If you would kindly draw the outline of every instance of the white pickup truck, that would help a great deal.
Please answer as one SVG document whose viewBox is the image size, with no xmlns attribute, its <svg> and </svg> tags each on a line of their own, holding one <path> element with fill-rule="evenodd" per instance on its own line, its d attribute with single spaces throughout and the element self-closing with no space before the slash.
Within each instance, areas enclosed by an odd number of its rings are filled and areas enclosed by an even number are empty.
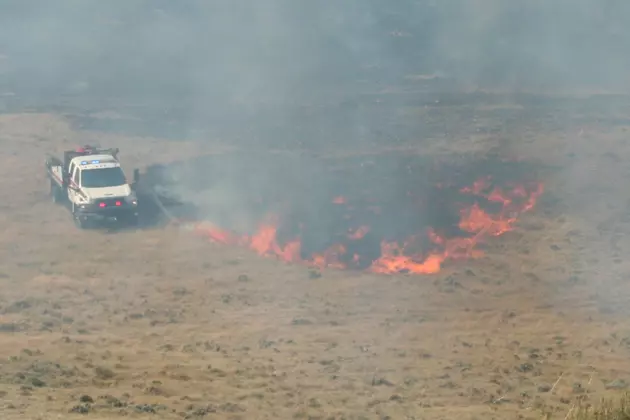
<svg viewBox="0 0 630 420">
<path fill-rule="evenodd" d="M 66 203 L 70 208 L 76 225 L 81 228 L 85 228 L 95 222 L 113 221 L 135 226 L 138 222 L 138 200 L 135 190 L 139 177 L 138 169 L 134 170 L 133 184 L 129 184 L 117 158 L 118 149 L 103 149 L 90 146 L 85 146 L 72 151 L 65 151 L 63 160 L 53 156 L 49 156 L 46 161 L 46 168 L 50 181 L 50 194 L 54 203 Z"/>
</svg>

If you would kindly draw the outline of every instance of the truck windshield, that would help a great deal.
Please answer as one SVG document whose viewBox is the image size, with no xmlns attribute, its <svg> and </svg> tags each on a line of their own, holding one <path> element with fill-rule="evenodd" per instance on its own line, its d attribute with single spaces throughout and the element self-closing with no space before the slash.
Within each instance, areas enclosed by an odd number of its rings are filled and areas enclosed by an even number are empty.
<svg viewBox="0 0 630 420">
<path fill-rule="evenodd" d="M 93 169 L 87 170 L 83 170 L 81 174 L 81 183 L 82 187 L 91 188 L 98 188 L 111 187 L 125 185 L 127 182 L 124 173 L 120 167 L 115 167 L 111 168 Z"/>
</svg>

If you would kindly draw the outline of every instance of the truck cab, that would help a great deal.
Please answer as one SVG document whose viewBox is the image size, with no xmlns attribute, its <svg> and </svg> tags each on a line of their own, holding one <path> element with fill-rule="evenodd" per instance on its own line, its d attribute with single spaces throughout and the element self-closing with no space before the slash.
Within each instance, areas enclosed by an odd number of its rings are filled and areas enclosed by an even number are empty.
<svg viewBox="0 0 630 420">
<path fill-rule="evenodd" d="M 70 160 L 67 173 L 67 193 L 75 220 L 81 225 L 90 220 L 99 219 L 106 219 L 123 220 L 136 223 L 138 215 L 137 206 L 138 202 L 135 192 L 129 184 L 120 164 L 113 156 L 104 154 L 79 156 Z"/>
</svg>

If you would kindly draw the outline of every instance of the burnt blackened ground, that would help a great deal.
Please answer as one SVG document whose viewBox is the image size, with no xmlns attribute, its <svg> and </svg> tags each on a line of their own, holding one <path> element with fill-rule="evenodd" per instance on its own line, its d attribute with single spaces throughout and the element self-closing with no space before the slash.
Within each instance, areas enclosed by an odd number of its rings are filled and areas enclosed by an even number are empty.
<svg viewBox="0 0 630 420">
<path fill-rule="evenodd" d="M 381 256 L 380 244 L 383 240 L 403 242 L 412 235 L 424 237 L 429 228 L 447 237 L 466 236 L 458 227 L 461 208 L 477 203 L 487 212 L 497 213 L 501 206 L 476 196 L 462 194 L 460 190 L 481 178 L 490 177 L 494 186 L 518 185 L 536 182 L 542 168 L 533 163 L 490 157 L 457 161 L 441 160 L 420 155 L 389 152 L 374 155 L 331 158 L 312 155 L 285 153 L 233 153 L 201 157 L 189 161 L 149 167 L 144 181 L 147 188 L 153 188 L 164 196 L 178 197 L 184 205 L 169 207 L 176 216 L 210 221 L 223 228 L 240 231 L 231 218 L 235 212 L 248 219 L 249 230 L 238 233 L 252 234 L 261 224 L 273 223 L 278 226 L 278 238 L 281 245 L 296 238 L 301 238 L 303 259 L 337 244 L 344 244 L 348 249 L 347 256 L 360 255 L 359 266 L 367 264 Z M 366 225 L 370 232 L 361 238 L 349 238 L 349 234 Z M 416 244 L 418 253 L 428 251 L 432 245 L 428 239 Z"/>
</svg>

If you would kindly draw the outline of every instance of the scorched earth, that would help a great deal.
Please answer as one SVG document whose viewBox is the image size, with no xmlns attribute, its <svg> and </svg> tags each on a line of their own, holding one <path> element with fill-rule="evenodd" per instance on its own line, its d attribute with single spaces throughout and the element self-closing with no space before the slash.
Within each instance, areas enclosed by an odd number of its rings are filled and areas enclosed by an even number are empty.
<svg viewBox="0 0 630 420">
<path fill-rule="evenodd" d="M 343 176 L 364 180 L 364 170 L 385 173 L 377 167 L 382 159 L 394 168 L 405 168 L 389 175 L 394 178 L 394 191 L 383 194 L 381 190 L 382 180 L 375 180 L 373 184 L 346 183 L 333 177 L 328 179 L 326 205 L 313 201 L 306 205 L 317 210 L 309 216 L 295 207 L 305 205 L 292 202 L 290 188 L 279 188 L 288 192 L 285 197 L 274 195 L 281 205 L 274 203 L 283 213 L 262 213 L 254 232 L 240 233 L 212 221 L 201 222 L 194 229 L 217 243 L 245 246 L 262 255 L 275 257 L 288 262 L 302 263 L 315 268 L 364 268 L 371 272 L 389 274 L 397 273 L 426 274 L 439 272 L 445 261 L 478 257 L 484 254 L 476 246 L 489 238 L 510 231 L 521 213 L 531 210 L 543 191 L 542 182 L 534 180 L 501 180 L 485 175 L 465 186 L 455 185 L 462 180 L 452 180 L 453 184 L 442 182 L 433 186 L 425 184 L 423 173 L 414 171 L 423 161 L 384 153 L 373 158 L 370 165 L 361 164 L 343 171 Z M 481 165 L 477 163 L 473 167 L 488 168 L 493 165 L 510 166 L 512 162 L 494 162 L 486 158 Z M 454 171 L 454 167 L 431 165 L 434 171 Z M 354 192 L 351 198 L 343 194 L 342 189 Z M 260 153 L 257 159 L 270 160 L 269 156 Z M 265 204 L 262 196 L 257 202 L 257 209 Z M 241 194 L 252 195 L 251 190 L 244 188 Z M 328 221 L 324 227 L 320 219 Z M 305 186 L 305 190 L 310 191 L 313 187 Z"/>
</svg>

